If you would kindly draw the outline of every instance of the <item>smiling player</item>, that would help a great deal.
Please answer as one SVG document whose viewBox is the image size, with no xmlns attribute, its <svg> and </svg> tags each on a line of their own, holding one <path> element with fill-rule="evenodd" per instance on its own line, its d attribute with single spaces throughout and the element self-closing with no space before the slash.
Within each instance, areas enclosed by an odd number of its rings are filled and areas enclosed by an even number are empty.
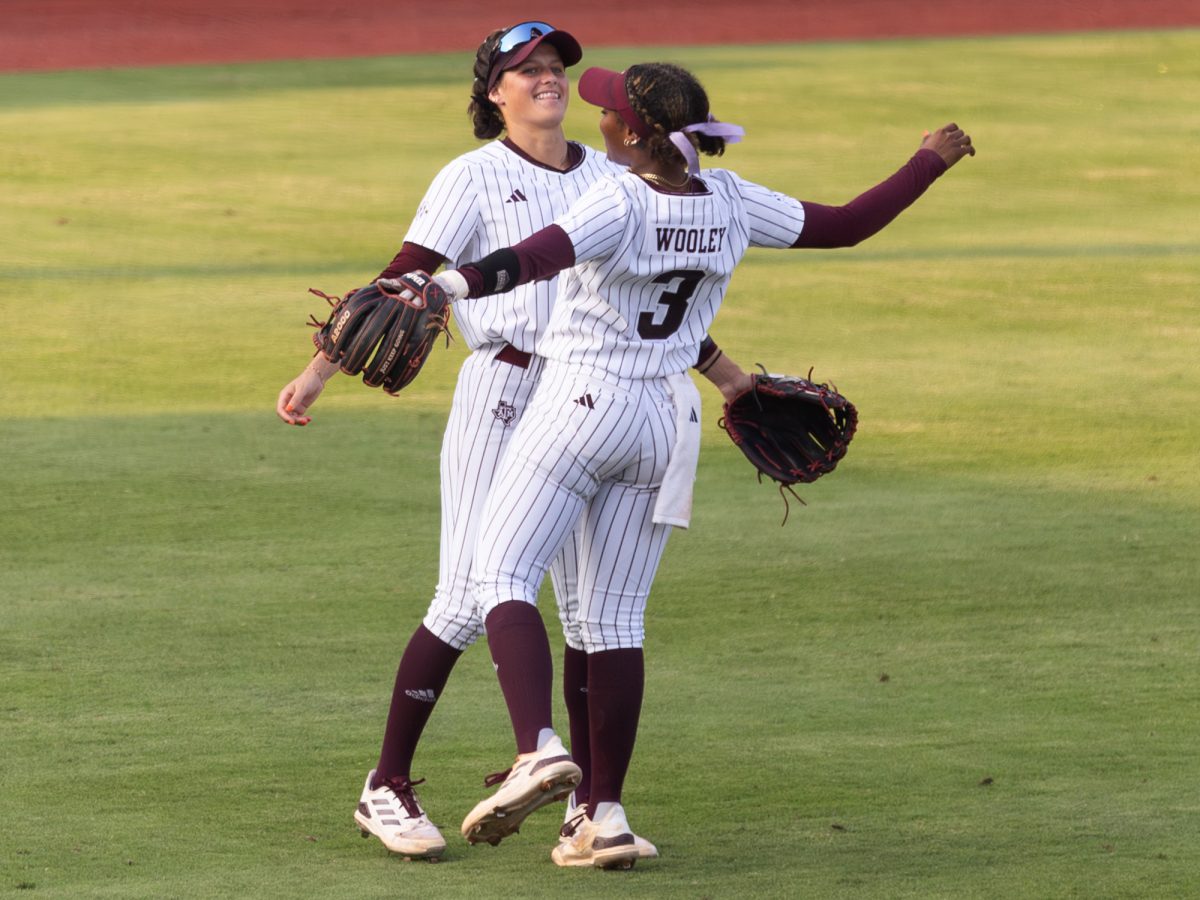
<svg viewBox="0 0 1200 900">
<path fill-rule="evenodd" d="M 550 318 L 555 292 L 554 281 L 540 281 L 460 310 L 455 317 L 462 337 L 471 350 L 459 374 L 441 452 L 442 517 L 438 584 L 424 621 L 411 636 L 397 671 L 378 764 L 367 776 L 354 818 L 365 833 L 378 837 L 389 850 L 411 857 L 437 857 L 446 843 L 419 803 L 411 776 L 412 759 L 424 728 L 459 656 L 484 630 L 469 587 L 479 515 L 496 470 L 545 365 L 534 350 Z M 621 170 L 599 152 L 566 139 L 562 127 L 571 87 L 565 70 L 580 61 L 583 52 L 573 36 L 544 22 L 526 22 L 490 33 L 476 53 L 469 111 L 475 136 L 490 142 L 447 163 L 430 185 L 407 232 L 402 249 L 380 277 L 474 259 L 511 244 L 548 225 L 601 177 Z M 575 613 L 579 603 L 573 542 L 568 540 L 549 567 L 565 632 L 563 684 L 576 760 L 567 774 L 582 778 L 577 799 L 585 803 L 588 784 L 587 660 Z M 278 394 L 277 415 L 291 426 L 310 423 L 308 411 L 337 367 L 319 355 Z M 748 376 L 710 344 L 705 356 L 706 376 L 728 397 L 738 393 Z M 642 856 L 656 855 L 652 843 L 639 839 Z"/>
</svg>

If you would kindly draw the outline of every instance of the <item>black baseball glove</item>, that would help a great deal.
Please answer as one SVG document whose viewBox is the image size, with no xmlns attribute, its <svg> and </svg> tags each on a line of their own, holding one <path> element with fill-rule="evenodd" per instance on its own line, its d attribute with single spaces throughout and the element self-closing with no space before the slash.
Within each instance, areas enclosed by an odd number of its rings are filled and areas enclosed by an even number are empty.
<svg viewBox="0 0 1200 900">
<path fill-rule="evenodd" d="M 858 416 L 855 406 L 831 386 L 799 377 L 770 375 L 765 373 L 753 376 L 753 386 L 725 405 L 721 425 L 759 473 L 779 482 L 782 490 L 796 483 L 809 483 L 832 471 L 844 456 L 857 427 Z"/>
<path fill-rule="evenodd" d="M 311 321 L 319 330 L 312 336 L 317 349 L 343 372 L 350 375 L 362 374 L 364 383 L 393 395 L 408 385 L 419 373 L 439 334 L 448 332 L 450 305 L 445 293 L 426 273 L 413 273 L 389 281 L 406 289 L 399 294 L 386 291 L 375 283 L 348 293 L 344 298 L 332 297 L 313 289 L 309 291 L 326 299 L 333 308 L 327 322 Z"/>
</svg>

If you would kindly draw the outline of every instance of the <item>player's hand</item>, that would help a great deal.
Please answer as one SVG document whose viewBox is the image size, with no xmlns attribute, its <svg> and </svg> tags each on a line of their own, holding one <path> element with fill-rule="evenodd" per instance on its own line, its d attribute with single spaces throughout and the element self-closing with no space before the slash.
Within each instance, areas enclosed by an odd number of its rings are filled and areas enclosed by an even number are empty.
<svg viewBox="0 0 1200 900">
<path fill-rule="evenodd" d="M 421 271 L 415 271 L 392 278 L 381 278 L 376 281 L 376 285 L 386 294 L 415 309 L 422 309 L 425 304 L 424 293 L 431 279 L 428 273 Z"/>
<path fill-rule="evenodd" d="M 467 283 L 464 277 L 455 270 L 447 270 L 433 277 L 422 271 L 411 272 L 395 278 L 380 278 L 375 282 L 384 292 L 415 308 L 421 308 L 426 301 L 427 292 L 433 289 L 441 289 L 451 303 L 465 298 L 468 294 Z"/>
<path fill-rule="evenodd" d="M 325 379 L 311 367 L 307 367 L 281 390 L 277 400 L 276 412 L 280 419 L 290 425 L 303 426 L 308 424 L 312 418 L 305 413 L 321 393 L 326 383 Z"/>
<path fill-rule="evenodd" d="M 932 149 L 940 155 L 948 168 L 967 155 L 974 156 L 976 152 L 970 137 L 953 122 L 933 132 L 925 131 L 920 149 Z"/>
<path fill-rule="evenodd" d="M 750 390 L 753 386 L 754 375 L 741 371 L 737 376 L 730 380 L 722 382 L 718 386 L 723 398 L 726 402 L 730 402 L 746 391 Z"/>
</svg>

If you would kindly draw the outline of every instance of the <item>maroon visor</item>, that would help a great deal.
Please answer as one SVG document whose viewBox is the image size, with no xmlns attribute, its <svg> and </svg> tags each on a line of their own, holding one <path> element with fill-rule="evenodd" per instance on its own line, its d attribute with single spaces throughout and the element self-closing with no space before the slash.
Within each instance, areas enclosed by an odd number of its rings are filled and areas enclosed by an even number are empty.
<svg viewBox="0 0 1200 900">
<path fill-rule="evenodd" d="M 497 45 L 496 54 L 490 65 L 487 88 L 490 93 L 504 71 L 518 66 L 526 60 L 542 42 L 546 42 L 557 50 L 566 68 L 575 65 L 582 59 L 582 48 L 572 35 L 543 22 L 526 22 L 508 29 L 501 37 Z"/>
<path fill-rule="evenodd" d="M 630 129 L 641 138 L 648 138 L 654 133 L 652 128 L 646 125 L 632 109 L 626 87 L 624 73 L 593 67 L 583 73 L 578 82 L 578 91 L 581 98 L 585 101 L 596 106 L 616 112 Z"/>
</svg>

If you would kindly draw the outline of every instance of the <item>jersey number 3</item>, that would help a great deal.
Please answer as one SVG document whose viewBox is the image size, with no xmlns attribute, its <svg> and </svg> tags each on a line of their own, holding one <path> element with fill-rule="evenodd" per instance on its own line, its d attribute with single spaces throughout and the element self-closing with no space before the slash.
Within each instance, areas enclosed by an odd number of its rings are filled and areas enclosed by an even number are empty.
<svg viewBox="0 0 1200 900">
<path fill-rule="evenodd" d="M 658 284 L 671 285 L 677 282 L 673 290 L 666 290 L 658 297 L 658 305 L 666 309 L 659 323 L 654 322 L 658 309 L 641 313 L 638 319 L 637 332 L 641 338 L 649 340 L 659 340 L 667 338 L 678 330 L 686 315 L 688 303 L 705 273 L 694 270 L 671 270 L 653 279 L 653 283 Z"/>
</svg>

